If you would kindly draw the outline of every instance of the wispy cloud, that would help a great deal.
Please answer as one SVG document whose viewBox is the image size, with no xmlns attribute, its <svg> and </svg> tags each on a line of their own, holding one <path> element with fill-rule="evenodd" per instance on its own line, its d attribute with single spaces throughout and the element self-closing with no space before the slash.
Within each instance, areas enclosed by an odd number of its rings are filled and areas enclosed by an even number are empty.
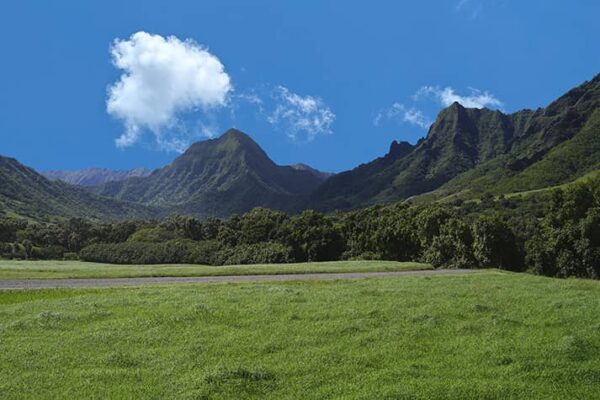
<svg viewBox="0 0 600 400">
<path fill-rule="evenodd" d="M 273 90 L 272 97 L 275 101 L 275 105 L 274 109 L 267 117 L 267 121 L 275 128 L 282 131 L 289 137 L 294 140 L 305 141 L 311 141 L 318 135 L 331 133 L 331 126 L 335 120 L 336 116 L 320 97 L 306 95 L 305 97 L 292 92 L 287 88 L 283 86 L 278 86 Z"/>
<path fill-rule="evenodd" d="M 207 138 L 214 138 L 218 133 L 218 126 L 213 123 L 207 123 L 199 122 L 198 124 L 198 128 L 197 128 L 201 135 Z"/>
<path fill-rule="evenodd" d="M 247 113 L 255 114 L 258 117 L 263 117 L 265 113 L 265 102 L 262 95 L 258 93 L 255 89 L 250 89 L 244 91 L 235 93 L 230 96 L 229 111 L 230 118 L 233 123 L 237 120 L 238 116 Z"/>
<path fill-rule="evenodd" d="M 469 19 L 476 20 L 481 13 L 483 9 L 483 5 L 482 0 L 459 0 L 454 6 L 455 12 L 460 13 L 466 15 Z"/>
<path fill-rule="evenodd" d="M 475 88 L 469 87 L 469 93 L 464 95 L 458 94 L 452 87 L 426 86 L 422 86 L 412 97 L 412 101 L 407 104 L 405 103 L 395 102 L 390 106 L 379 111 L 373 120 L 373 124 L 377 127 L 387 121 L 392 121 L 411 124 L 420 128 L 425 129 L 429 128 L 433 122 L 422 110 L 423 109 L 431 111 L 431 103 L 434 102 L 439 110 L 439 106 L 447 107 L 456 102 L 468 108 L 491 108 L 502 109 L 503 103 L 496 97 L 487 91 L 482 91 Z M 424 101 L 430 104 L 423 104 Z"/>
<path fill-rule="evenodd" d="M 431 125 L 432 121 L 425 116 L 423 112 L 413 107 L 407 107 L 400 103 L 396 102 L 389 107 L 379 112 L 376 116 L 373 122 L 375 126 L 379 126 L 383 119 L 390 120 L 400 120 L 425 129 Z"/>
<path fill-rule="evenodd" d="M 228 104 L 230 94 L 233 90 L 230 78 L 219 59 L 204 47 L 189 39 L 183 41 L 174 36 L 164 37 L 139 31 L 126 40 L 116 39 L 110 49 L 114 66 L 123 71 L 119 80 L 108 88 L 107 112 L 123 122 L 126 131 L 116 140 L 117 147 L 130 147 L 140 140 L 145 131 L 151 132 L 160 148 L 169 151 L 183 151 L 189 143 L 192 136 L 199 135 L 211 136 L 201 121 L 200 128 L 192 133 L 179 118 L 184 114 L 199 111 L 207 112 L 224 107 Z"/>
<path fill-rule="evenodd" d="M 455 7 L 455 10 L 458 11 L 460 11 L 470 0 L 460 0 L 456 3 Z"/>
<path fill-rule="evenodd" d="M 503 103 L 492 94 L 486 91 L 482 91 L 474 88 L 469 88 L 470 93 L 466 95 L 458 95 L 453 88 L 449 87 L 441 88 L 438 86 L 423 86 L 417 91 L 413 97 L 414 100 L 419 100 L 425 98 L 433 98 L 445 107 L 450 105 L 456 101 L 465 107 L 470 108 L 485 108 L 483 107 L 502 109 Z"/>
</svg>

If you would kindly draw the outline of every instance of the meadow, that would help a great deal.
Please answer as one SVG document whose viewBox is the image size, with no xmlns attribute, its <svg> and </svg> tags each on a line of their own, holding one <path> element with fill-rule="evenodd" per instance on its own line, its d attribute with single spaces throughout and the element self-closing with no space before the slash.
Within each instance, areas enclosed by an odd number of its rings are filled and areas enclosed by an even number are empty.
<svg viewBox="0 0 600 400">
<path fill-rule="evenodd" d="M 431 265 L 417 262 L 376 261 L 342 261 L 302 263 L 216 266 L 181 264 L 135 265 L 125 265 L 72 261 L 56 261 L 52 260 L 36 261 L 14 260 L 0 260 L 0 279 L 48 279 L 71 278 L 117 278 L 150 277 L 206 276 L 290 274 L 319 273 L 404 271 L 433 269 Z"/>
<path fill-rule="evenodd" d="M 272 283 L 194 284 L 129 288 L 10 291 L 0 292 L 0 392 L 3 399 L 68 398 L 227 399 L 320 399 L 329 398 L 360 399 L 527 399 L 600 399 L 600 282 L 574 279 L 563 280 L 493 270 L 467 275 L 362 279 L 354 280 Z"/>
</svg>

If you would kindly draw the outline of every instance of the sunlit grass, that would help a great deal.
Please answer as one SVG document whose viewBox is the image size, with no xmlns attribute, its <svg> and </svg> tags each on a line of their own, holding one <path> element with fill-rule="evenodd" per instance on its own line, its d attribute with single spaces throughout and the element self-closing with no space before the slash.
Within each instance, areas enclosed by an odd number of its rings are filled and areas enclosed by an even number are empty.
<svg viewBox="0 0 600 400">
<path fill-rule="evenodd" d="M 470 275 L 390 278 L 345 281 L 182 285 L 158 287 L 0 292 L 0 392 L 3 399 L 61 398 L 230 399 L 318 399 L 329 398 L 360 399 L 527 399 L 599 398 L 600 388 L 600 281 L 561 280 L 493 271 Z"/>
</svg>

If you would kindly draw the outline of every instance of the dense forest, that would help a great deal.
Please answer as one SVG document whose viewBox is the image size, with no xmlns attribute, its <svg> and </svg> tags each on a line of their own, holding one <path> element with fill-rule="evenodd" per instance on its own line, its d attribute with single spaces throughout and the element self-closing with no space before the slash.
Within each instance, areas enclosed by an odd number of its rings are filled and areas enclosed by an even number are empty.
<svg viewBox="0 0 600 400">
<path fill-rule="evenodd" d="M 127 264 L 184 263 L 219 265 L 363 259 L 376 259 L 429 262 L 436 267 L 467 268 L 498 268 L 515 271 L 529 271 L 547 276 L 600 278 L 600 180 L 594 179 L 563 188 L 523 197 L 507 198 L 486 194 L 477 200 L 417 205 L 409 201 L 335 214 L 323 214 L 310 210 L 294 215 L 263 208 L 256 208 L 244 214 L 226 219 L 208 218 L 202 220 L 187 216 L 173 215 L 162 220 L 143 220 L 103 223 L 77 218 L 51 223 L 43 223 L 8 218 L 0 219 L 0 253 L 3 258 L 22 259 L 80 259 L 86 261 Z"/>
</svg>

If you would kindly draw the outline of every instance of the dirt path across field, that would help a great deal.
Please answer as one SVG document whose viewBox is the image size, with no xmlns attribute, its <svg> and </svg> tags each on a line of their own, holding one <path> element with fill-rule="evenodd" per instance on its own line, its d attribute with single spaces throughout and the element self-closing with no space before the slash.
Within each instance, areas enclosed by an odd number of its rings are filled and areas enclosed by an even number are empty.
<svg viewBox="0 0 600 400">
<path fill-rule="evenodd" d="M 452 275 L 478 272 L 476 270 L 456 269 L 448 270 L 432 270 L 389 272 L 365 272 L 343 273 L 318 273 L 296 274 L 254 275 L 221 276 L 199 277 L 154 277 L 120 278 L 76 279 L 32 279 L 10 280 L 0 280 L 0 290 L 15 289 L 73 288 L 130 286 L 196 283 L 229 282 L 233 283 L 240 282 L 275 281 L 304 281 L 349 279 L 414 276 L 445 275 Z"/>
</svg>

